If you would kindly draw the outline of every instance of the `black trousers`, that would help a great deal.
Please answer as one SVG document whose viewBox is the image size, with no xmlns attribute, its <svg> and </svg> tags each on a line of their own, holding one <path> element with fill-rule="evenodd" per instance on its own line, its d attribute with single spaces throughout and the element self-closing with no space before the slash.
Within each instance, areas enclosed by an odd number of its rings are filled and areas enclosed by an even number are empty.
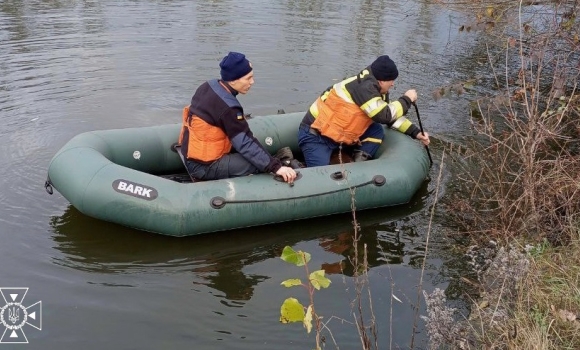
<svg viewBox="0 0 580 350">
<path fill-rule="evenodd" d="M 236 177 L 259 173 L 261 171 L 248 161 L 239 153 L 231 153 L 223 156 L 217 160 L 209 164 L 206 164 L 190 160 L 187 160 L 187 169 L 191 176 L 199 180 L 213 180 Z"/>
</svg>

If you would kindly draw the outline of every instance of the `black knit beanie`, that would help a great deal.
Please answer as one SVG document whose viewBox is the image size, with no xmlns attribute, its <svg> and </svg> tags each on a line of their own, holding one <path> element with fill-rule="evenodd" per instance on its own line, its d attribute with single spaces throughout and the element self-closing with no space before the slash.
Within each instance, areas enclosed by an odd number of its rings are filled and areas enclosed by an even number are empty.
<svg viewBox="0 0 580 350">
<path fill-rule="evenodd" d="M 246 58 L 244 54 L 236 52 L 229 52 L 228 55 L 223 58 L 219 65 L 222 71 L 220 71 L 222 80 L 227 81 L 233 81 L 238 79 L 246 75 L 252 71 L 252 68 L 250 63 Z"/>
<path fill-rule="evenodd" d="M 395 80 L 398 76 L 398 70 L 393 60 L 392 61 L 388 55 L 384 55 L 377 58 L 370 66 L 373 74 L 377 80 L 382 81 L 390 81 Z"/>
</svg>

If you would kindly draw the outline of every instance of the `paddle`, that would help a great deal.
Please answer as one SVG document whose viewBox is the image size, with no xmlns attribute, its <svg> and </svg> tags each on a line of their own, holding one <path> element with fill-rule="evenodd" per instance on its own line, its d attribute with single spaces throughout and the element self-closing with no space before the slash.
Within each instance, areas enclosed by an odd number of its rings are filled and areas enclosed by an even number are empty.
<svg viewBox="0 0 580 350">
<path fill-rule="evenodd" d="M 418 108 L 415 102 L 412 102 L 413 105 L 415 109 L 419 125 L 421 133 L 424 135 L 424 133 L 420 117 L 419 113 Z M 430 162 L 430 168 L 433 164 L 433 161 L 431 156 L 430 151 L 427 145 L 425 145 L 425 148 L 427 152 Z"/>
</svg>

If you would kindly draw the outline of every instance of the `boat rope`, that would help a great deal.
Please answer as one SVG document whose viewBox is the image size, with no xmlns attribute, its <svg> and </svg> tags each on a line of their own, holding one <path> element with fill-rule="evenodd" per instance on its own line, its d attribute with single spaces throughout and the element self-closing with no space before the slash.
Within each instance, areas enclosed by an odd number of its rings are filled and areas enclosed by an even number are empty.
<svg viewBox="0 0 580 350">
<path fill-rule="evenodd" d="M 222 197 L 213 197 L 210 202 L 211 207 L 215 209 L 219 209 L 223 208 L 227 204 L 239 204 L 256 203 L 273 202 L 280 201 L 311 198 L 320 196 L 325 195 L 337 193 L 363 187 L 369 185 L 373 184 L 378 187 L 383 186 L 386 182 L 385 176 L 380 175 L 375 175 L 372 180 L 357 185 L 335 190 L 307 195 L 292 197 L 265 199 L 241 200 L 227 200 Z"/>
</svg>

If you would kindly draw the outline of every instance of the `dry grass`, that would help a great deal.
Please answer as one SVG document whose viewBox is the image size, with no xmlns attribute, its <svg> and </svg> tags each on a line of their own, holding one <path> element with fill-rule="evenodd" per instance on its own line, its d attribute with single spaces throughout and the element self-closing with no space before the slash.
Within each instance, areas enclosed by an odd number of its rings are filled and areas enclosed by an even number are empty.
<svg viewBox="0 0 580 350">
<path fill-rule="evenodd" d="M 566 18 L 576 18 L 580 5 L 564 9 L 555 8 L 545 19 L 528 14 L 525 18 L 534 18 L 534 22 L 524 22 L 520 10 L 516 33 L 518 37 L 505 36 L 503 49 L 488 47 L 488 57 L 498 91 L 495 95 L 482 97 L 475 101 L 472 113 L 472 122 L 476 136 L 468 148 L 471 152 L 460 156 L 464 166 L 460 179 L 463 186 L 462 190 L 449 208 L 465 232 L 480 234 L 485 231 L 486 237 L 501 240 L 518 237 L 527 237 L 540 241 L 545 238 L 555 245 L 567 244 L 574 230 L 573 222 L 578 220 L 580 209 L 580 99 L 577 93 L 579 70 L 578 63 L 570 58 L 580 58 L 580 45 L 564 45 L 577 39 L 580 25 L 562 26 Z M 506 57 L 503 65 L 495 63 L 500 56 Z M 532 28 L 532 24 L 537 24 L 542 30 Z"/>
<path fill-rule="evenodd" d="M 577 254 L 579 247 L 577 242 L 567 247 L 554 250 L 550 250 L 532 260 L 533 266 L 532 272 L 522 284 L 512 323 L 512 329 L 520 329 L 510 341 L 511 348 L 532 349 L 580 349 L 580 320 L 576 317 L 580 315 L 580 284 L 578 280 L 580 271 L 580 259 Z M 551 259 L 560 260 L 554 264 Z"/>
<path fill-rule="evenodd" d="M 503 32 L 494 26 L 495 37 L 503 46 L 488 46 L 488 56 L 498 94 L 483 97 L 474 102 L 472 119 L 475 137 L 465 153 L 455 154 L 455 160 L 462 165 L 458 192 L 446 205 L 462 235 L 471 240 L 476 248 L 465 253 L 473 258 L 480 298 L 473 301 L 470 315 L 460 315 L 445 306 L 443 293 L 426 295 L 428 306 L 427 326 L 434 348 L 447 347 L 462 349 L 580 349 L 580 97 L 578 93 L 580 47 L 578 38 L 580 26 L 577 20 L 580 9 L 579 1 L 551 1 L 542 3 L 541 12 L 534 13 L 524 7 L 508 8 L 486 3 L 479 13 L 488 13 L 487 21 L 495 20 L 493 14 L 500 10 L 507 25 Z M 449 321 L 450 316 L 456 321 L 456 325 L 445 327 L 436 326 Z M 498 243 L 491 250 L 487 245 L 490 241 Z M 509 23 L 509 17 L 516 18 L 515 23 Z"/>
</svg>

